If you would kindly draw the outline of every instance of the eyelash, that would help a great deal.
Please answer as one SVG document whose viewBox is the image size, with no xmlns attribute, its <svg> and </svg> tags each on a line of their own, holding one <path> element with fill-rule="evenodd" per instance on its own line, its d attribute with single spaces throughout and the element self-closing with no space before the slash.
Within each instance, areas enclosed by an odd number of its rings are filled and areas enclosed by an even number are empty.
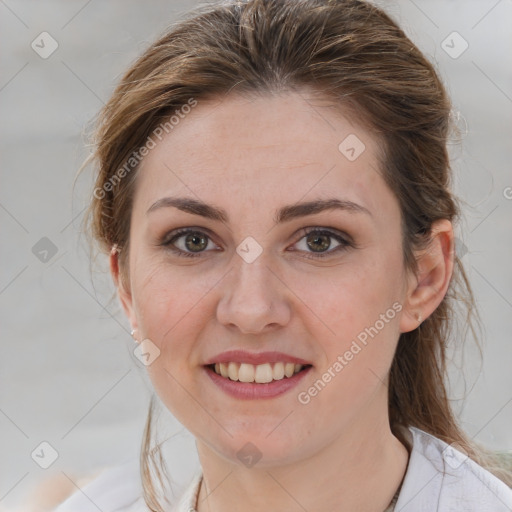
<svg viewBox="0 0 512 512">
<path fill-rule="evenodd" d="M 350 247 L 355 247 L 355 244 L 338 234 L 326 229 L 313 228 L 308 230 L 308 228 L 303 228 L 299 241 L 312 233 L 319 235 L 325 235 L 335 239 L 340 245 L 332 250 L 322 253 L 310 253 L 304 258 L 311 259 L 320 259 L 328 257 L 335 253 L 345 250 Z M 183 251 L 172 246 L 174 242 L 183 236 L 192 233 L 197 233 L 203 235 L 205 235 L 208 240 L 211 240 L 207 233 L 194 228 L 184 228 L 173 233 L 171 239 L 165 239 L 161 244 L 169 249 L 176 255 L 180 257 L 196 258 L 201 256 L 205 251 L 194 254 Z"/>
</svg>

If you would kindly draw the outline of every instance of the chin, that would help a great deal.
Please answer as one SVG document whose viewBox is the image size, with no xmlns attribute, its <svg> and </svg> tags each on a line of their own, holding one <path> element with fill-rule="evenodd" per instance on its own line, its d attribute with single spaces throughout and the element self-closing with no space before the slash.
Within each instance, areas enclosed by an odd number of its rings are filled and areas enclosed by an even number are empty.
<svg viewBox="0 0 512 512">
<path fill-rule="evenodd" d="M 275 430 L 264 428 L 251 427 L 239 428 L 237 432 L 227 428 L 233 437 L 226 435 L 219 439 L 214 440 L 208 439 L 207 443 L 217 453 L 229 461 L 242 467 L 270 468 L 294 463 L 304 458 L 305 453 L 304 436 L 299 439 L 291 432 L 284 429 L 279 431 L 278 422 L 273 422 Z"/>
</svg>

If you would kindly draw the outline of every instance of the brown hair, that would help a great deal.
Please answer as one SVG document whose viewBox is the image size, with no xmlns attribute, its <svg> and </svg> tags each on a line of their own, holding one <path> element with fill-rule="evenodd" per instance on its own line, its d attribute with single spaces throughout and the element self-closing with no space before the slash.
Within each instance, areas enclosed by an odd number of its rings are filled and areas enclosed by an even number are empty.
<svg viewBox="0 0 512 512">
<path fill-rule="evenodd" d="M 444 87 L 433 66 L 387 14 L 372 4 L 357 0 L 249 0 L 223 2 L 197 8 L 148 48 L 126 73 L 100 115 L 95 141 L 96 150 L 92 158 L 99 164 L 95 192 L 88 215 L 93 236 L 107 253 L 114 247 L 119 248 L 121 274 L 127 283 L 130 216 L 137 165 L 126 171 L 121 180 L 116 173 L 145 143 L 157 127 L 190 101 L 218 97 L 235 89 L 244 95 L 308 89 L 342 108 L 342 112 L 357 112 L 359 123 L 364 122 L 382 142 L 381 172 L 398 199 L 402 214 L 404 261 L 407 269 L 416 270 L 413 250 L 427 245 L 432 224 L 439 219 L 457 220 L 459 213 L 457 202 L 450 190 L 450 167 L 447 144 L 451 131 L 451 105 Z M 467 330 L 460 340 L 453 339 L 456 309 L 461 305 L 466 307 L 465 323 L 473 334 L 477 320 L 471 288 L 459 258 L 455 255 L 455 267 L 449 290 L 439 307 L 417 329 L 401 335 L 390 371 L 389 386 L 389 414 L 391 430 L 406 445 L 400 426 L 415 426 L 465 450 L 469 456 L 511 486 L 512 475 L 492 452 L 470 439 L 458 425 L 449 401 L 446 384 L 447 343 L 463 343 Z M 155 402 L 152 398 L 141 453 L 141 467 L 146 503 L 152 511 L 162 511 L 153 483 L 150 465 L 155 466 L 160 480 L 159 446 L 150 451 L 152 414 Z"/>
</svg>

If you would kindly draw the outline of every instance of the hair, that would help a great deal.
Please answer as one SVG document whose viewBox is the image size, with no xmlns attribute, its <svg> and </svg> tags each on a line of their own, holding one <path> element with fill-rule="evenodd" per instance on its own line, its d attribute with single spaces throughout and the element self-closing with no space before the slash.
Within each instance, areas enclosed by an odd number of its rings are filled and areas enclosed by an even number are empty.
<svg viewBox="0 0 512 512">
<path fill-rule="evenodd" d="M 131 159 L 173 113 L 191 102 L 218 98 L 234 90 L 243 96 L 273 94 L 305 90 L 333 102 L 344 114 L 357 113 L 357 122 L 370 128 L 381 142 L 380 172 L 398 200 L 401 211 L 404 265 L 406 269 L 416 272 L 415 250 L 427 247 L 433 223 L 440 219 L 457 220 L 460 214 L 457 200 L 450 190 L 451 170 L 447 147 L 452 126 L 452 107 L 444 86 L 433 66 L 388 14 L 373 4 L 358 0 L 243 0 L 201 5 L 177 22 L 141 55 L 126 72 L 99 116 L 93 142 L 96 150 L 86 162 L 93 160 L 97 165 L 95 189 L 86 218 L 86 229 L 106 253 L 117 247 L 122 281 L 128 283 L 128 256 L 130 221 L 138 164 Z M 464 450 L 469 457 L 512 487 L 512 473 L 498 456 L 467 436 L 457 423 L 447 392 L 447 347 L 450 342 L 463 344 L 468 330 L 474 335 L 478 319 L 471 287 L 459 257 L 454 255 L 454 269 L 448 291 L 437 309 L 414 330 L 400 335 L 389 375 L 388 400 L 391 431 L 408 446 L 400 427 L 414 426 Z M 152 466 L 160 482 L 162 461 L 158 446 L 150 451 L 154 402 L 152 396 L 141 448 L 141 469 L 145 501 L 152 512 L 162 511 L 152 477 Z M 457 309 L 464 306 L 466 331 L 456 340 L 453 335 Z"/>
</svg>

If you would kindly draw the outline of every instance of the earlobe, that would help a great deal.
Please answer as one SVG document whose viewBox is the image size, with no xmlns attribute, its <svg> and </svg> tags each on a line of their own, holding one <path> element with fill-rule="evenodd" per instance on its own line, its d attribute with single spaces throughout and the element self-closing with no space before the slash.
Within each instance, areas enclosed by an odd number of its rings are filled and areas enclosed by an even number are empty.
<svg viewBox="0 0 512 512">
<path fill-rule="evenodd" d="M 117 289 L 119 285 L 119 259 L 118 261 L 119 252 L 116 244 L 111 249 L 109 262 L 111 275 Z"/>
<path fill-rule="evenodd" d="M 432 224 L 430 242 L 426 249 L 420 251 L 416 256 L 418 273 L 411 280 L 411 284 L 408 291 L 400 323 L 400 329 L 402 333 L 411 331 L 417 328 L 422 321 L 432 314 L 442 301 L 445 296 L 449 286 L 453 271 L 454 259 L 454 243 L 453 228 L 451 222 L 446 219 L 442 219 Z"/>
<path fill-rule="evenodd" d="M 137 321 L 134 312 L 131 291 L 125 287 L 120 271 L 119 262 L 119 251 L 116 245 L 114 245 L 111 250 L 110 257 L 110 270 L 113 281 L 117 289 L 119 299 L 126 315 L 133 329 L 137 329 Z"/>
</svg>

